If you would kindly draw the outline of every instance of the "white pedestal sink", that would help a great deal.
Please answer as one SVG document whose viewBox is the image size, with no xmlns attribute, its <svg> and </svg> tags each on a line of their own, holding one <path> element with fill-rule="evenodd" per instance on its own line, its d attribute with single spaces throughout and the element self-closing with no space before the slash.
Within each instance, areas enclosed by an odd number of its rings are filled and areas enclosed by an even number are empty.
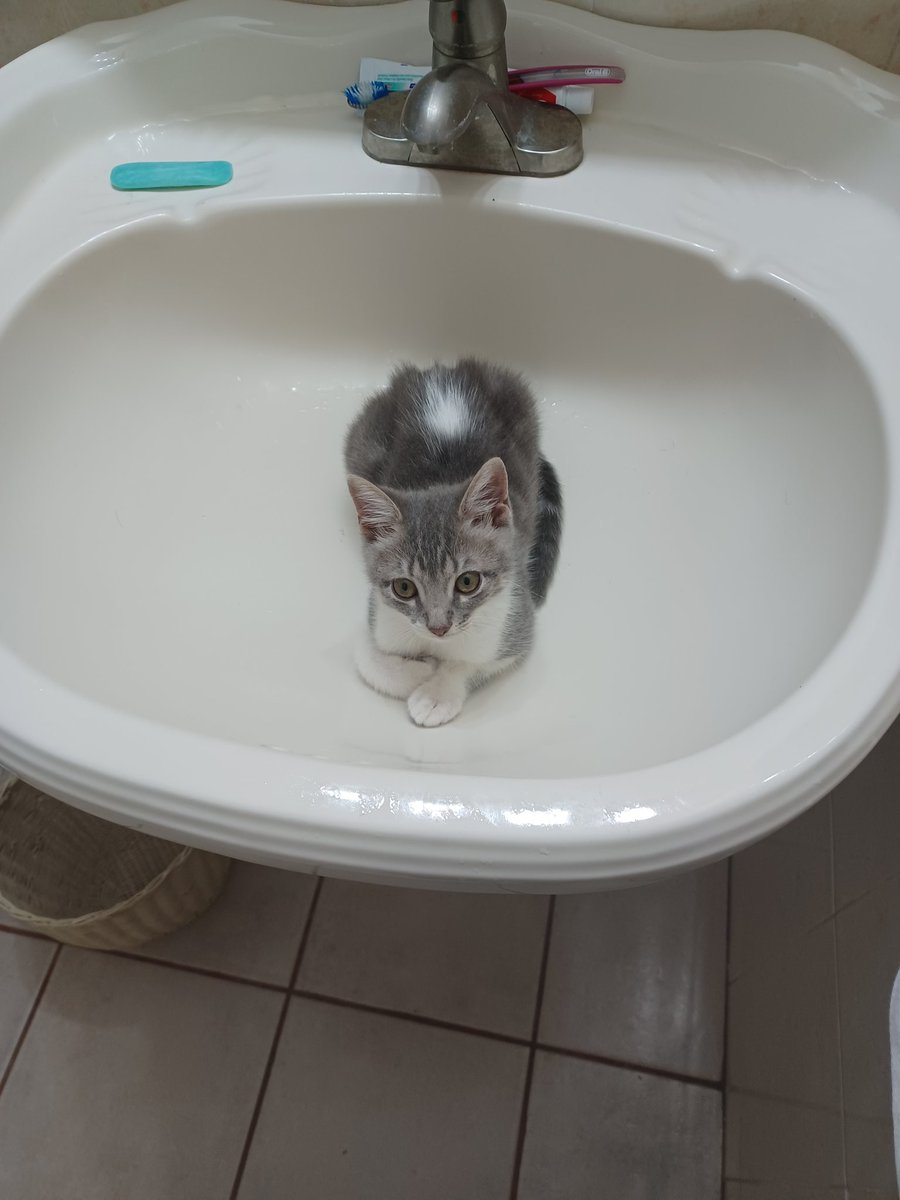
<svg viewBox="0 0 900 1200">
<path fill-rule="evenodd" d="M 625 65 L 627 85 L 603 91 L 585 129 L 586 162 L 570 176 L 548 181 L 431 172 L 378 165 L 361 152 L 359 120 L 340 98 L 363 53 L 426 62 L 429 46 L 422 5 L 330 10 L 271 0 L 188 0 L 141 19 L 88 27 L 37 50 L 0 72 L 0 262 L 0 760 L 59 797 L 131 825 L 244 857 L 303 869 L 437 886 L 558 890 L 630 883 L 725 854 L 787 820 L 830 788 L 871 746 L 900 707 L 900 539 L 897 535 L 900 347 L 900 82 L 822 45 L 784 34 L 705 34 L 625 26 L 535 0 L 511 10 L 508 46 L 512 63 L 595 61 Z M 546 450 L 563 480 L 568 514 L 560 569 L 527 667 L 482 691 L 452 726 L 424 731 L 355 679 L 350 650 L 366 601 L 355 523 L 341 468 L 341 437 L 360 403 L 400 358 L 425 362 L 480 354 L 525 372 L 542 401 Z M 234 162 L 234 184 L 208 193 L 114 193 L 107 176 L 118 161 L 222 157 Z"/>
</svg>

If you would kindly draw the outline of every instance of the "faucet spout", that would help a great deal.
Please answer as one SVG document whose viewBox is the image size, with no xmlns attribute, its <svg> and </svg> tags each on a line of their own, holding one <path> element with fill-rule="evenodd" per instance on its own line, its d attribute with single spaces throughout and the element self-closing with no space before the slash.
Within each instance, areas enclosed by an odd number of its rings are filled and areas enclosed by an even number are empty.
<svg viewBox="0 0 900 1200">
<path fill-rule="evenodd" d="M 480 103 L 497 90 L 495 85 L 483 71 L 459 61 L 435 68 L 415 86 L 407 98 L 401 115 L 401 127 L 406 137 L 420 149 L 426 152 L 451 144 L 459 139 L 475 118 Z"/>
</svg>

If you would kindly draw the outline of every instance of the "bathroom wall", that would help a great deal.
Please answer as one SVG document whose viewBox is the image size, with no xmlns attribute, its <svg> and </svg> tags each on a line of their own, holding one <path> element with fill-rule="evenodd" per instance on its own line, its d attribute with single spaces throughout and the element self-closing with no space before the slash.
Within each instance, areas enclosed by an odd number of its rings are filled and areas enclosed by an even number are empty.
<svg viewBox="0 0 900 1200">
<path fill-rule="evenodd" d="M 87 23 L 94 21 L 129 17 L 161 7 L 174 0 L 0 0 L 0 65 L 44 42 Z"/>
<path fill-rule="evenodd" d="M 610 17 L 649 24 L 685 26 L 710 29 L 759 28 L 789 29 L 831 42 L 880 67 L 900 71 L 900 2 L 896 0 L 571 0 L 578 7 L 594 11 Z M 168 4 L 173 0 L 0 0 L 0 65 L 40 43 L 90 21 L 129 16 Z M 508 0 L 509 6 L 514 8 L 516 0 Z M 354 0 L 360 4 L 372 0 Z"/>
<path fill-rule="evenodd" d="M 900 71 L 900 4 L 895 0 L 583 0 L 579 6 L 613 18 L 646 24 L 707 29 L 731 29 L 754 28 L 789 30 L 826 41 L 880 67 Z"/>
<path fill-rule="evenodd" d="M 900 730 L 899 720 L 867 759 L 831 795 L 785 829 L 734 858 L 732 865 L 726 1092 L 726 1200 L 897 1200 L 892 1143 L 888 1015 L 891 989 L 900 965 Z"/>
</svg>

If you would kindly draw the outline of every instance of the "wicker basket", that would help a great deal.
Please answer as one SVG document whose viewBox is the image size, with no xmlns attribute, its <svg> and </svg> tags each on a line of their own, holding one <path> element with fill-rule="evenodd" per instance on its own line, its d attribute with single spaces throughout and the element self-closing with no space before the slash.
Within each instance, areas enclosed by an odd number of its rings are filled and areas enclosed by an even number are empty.
<svg viewBox="0 0 900 1200">
<path fill-rule="evenodd" d="M 0 908 L 35 931 L 72 945 L 102 949 L 132 948 L 189 923 L 212 903 L 223 887 L 231 859 L 158 839 L 94 817 L 53 799 L 18 780 L 0 796 Z"/>
</svg>

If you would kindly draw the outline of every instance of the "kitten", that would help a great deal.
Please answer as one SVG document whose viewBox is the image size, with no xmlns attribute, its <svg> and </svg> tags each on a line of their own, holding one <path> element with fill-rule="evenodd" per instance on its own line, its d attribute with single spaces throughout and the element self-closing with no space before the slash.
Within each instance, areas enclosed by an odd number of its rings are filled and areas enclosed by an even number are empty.
<svg viewBox="0 0 900 1200">
<path fill-rule="evenodd" d="M 348 431 L 344 450 L 349 489 L 356 508 L 370 583 L 369 635 L 360 646 L 356 664 L 364 681 L 384 695 L 407 700 L 411 720 L 422 726 L 444 725 L 460 712 L 470 691 L 524 659 L 532 643 L 535 608 L 543 601 L 556 566 L 562 522 L 562 497 L 555 470 L 539 453 L 537 408 L 525 381 L 508 371 L 467 358 L 453 367 L 436 365 L 424 371 L 406 364 L 395 371 L 386 388 L 371 397 Z"/>
</svg>

